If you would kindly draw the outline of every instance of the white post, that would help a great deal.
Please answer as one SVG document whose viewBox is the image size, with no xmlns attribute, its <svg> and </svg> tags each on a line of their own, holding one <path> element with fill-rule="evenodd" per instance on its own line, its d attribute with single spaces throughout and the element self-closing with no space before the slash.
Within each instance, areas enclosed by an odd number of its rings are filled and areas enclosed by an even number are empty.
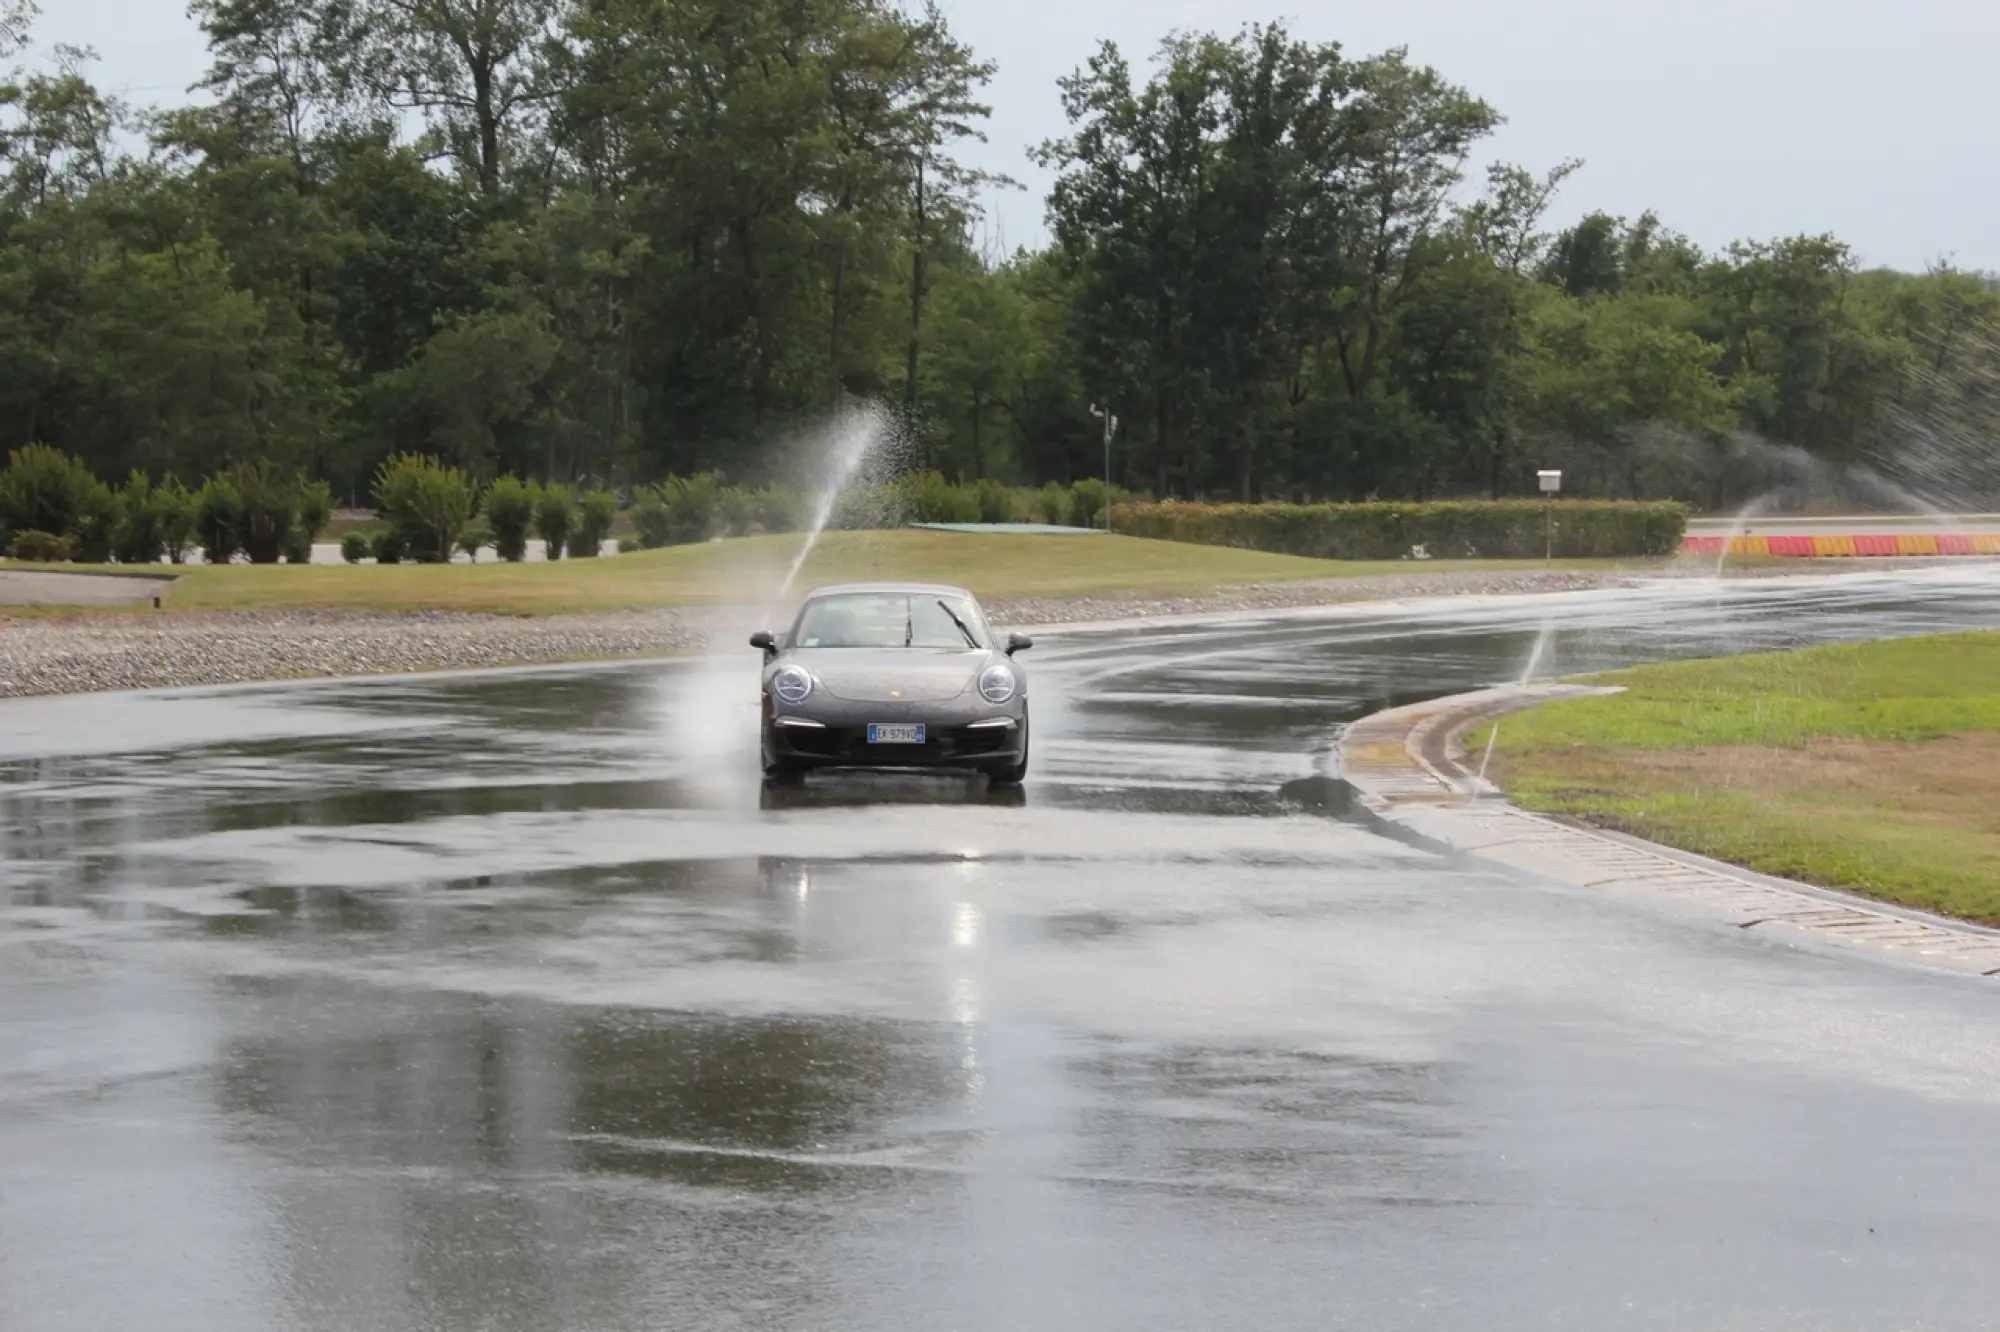
<svg viewBox="0 0 2000 1332">
<path fill-rule="evenodd" d="M 1546 497 L 1545 514 L 1545 566 L 1552 566 L 1553 530 L 1553 500 L 1560 490 L 1562 474 L 1560 470 L 1539 470 L 1538 475 L 1539 488 Z"/>
<path fill-rule="evenodd" d="M 1103 502 L 1104 529 L 1108 535 L 1112 531 L 1111 522 L 1111 452 L 1113 437 L 1117 424 L 1117 416 L 1093 403 L 1090 408 L 1091 413 L 1104 421 L 1103 445 L 1104 449 L 1104 474 L 1105 488 Z"/>
</svg>

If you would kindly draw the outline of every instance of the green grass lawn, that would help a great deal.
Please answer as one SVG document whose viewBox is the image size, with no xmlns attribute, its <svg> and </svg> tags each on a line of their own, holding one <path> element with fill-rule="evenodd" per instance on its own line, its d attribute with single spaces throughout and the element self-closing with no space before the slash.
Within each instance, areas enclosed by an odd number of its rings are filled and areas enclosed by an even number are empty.
<svg viewBox="0 0 2000 1332">
<path fill-rule="evenodd" d="M 803 540 L 797 534 L 737 539 L 582 561 L 475 565 L 191 566 L 164 596 L 169 610 L 312 606 L 400 610 L 441 609 L 533 614 L 767 600 L 774 595 Z M 1209 546 L 1111 536 L 1008 535 L 903 530 L 827 533 L 800 575 L 799 587 L 872 579 L 922 579 L 963 585 L 982 596 L 1064 597 L 1119 592 L 1193 596 L 1231 584 L 1349 577 L 1373 573 L 1535 567 L 1506 561 L 1336 562 Z M 1563 568 L 1612 568 L 1616 561 L 1570 561 Z"/>
<path fill-rule="evenodd" d="M 1500 723 L 1492 774 L 1523 807 L 1568 814 L 1763 871 L 2000 925 L 2000 633 L 1988 632 L 1841 646 L 1640 668 L 1598 678 L 1627 688 L 1624 694 L 1555 703 Z M 1483 729 L 1467 741 L 1475 748 L 1486 743 Z"/>
</svg>

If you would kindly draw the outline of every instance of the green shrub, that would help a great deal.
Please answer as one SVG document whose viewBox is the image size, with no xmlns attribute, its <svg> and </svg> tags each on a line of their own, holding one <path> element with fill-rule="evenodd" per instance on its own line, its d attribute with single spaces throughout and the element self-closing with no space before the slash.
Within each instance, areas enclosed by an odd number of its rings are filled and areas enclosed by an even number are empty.
<svg viewBox="0 0 2000 1332">
<path fill-rule="evenodd" d="M 160 506 L 155 489 L 144 471 L 134 469 L 129 473 L 125 485 L 114 495 L 113 556 L 122 564 L 156 564 L 165 552 Z"/>
<path fill-rule="evenodd" d="M 567 544 L 575 519 L 575 505 L 572 491 L 568 486 L 551 483 L 536 490 L 534 526 L 536 534 L 545 542 L 548 560 L 560 560 Z"/>
<path fill-rule="evenodd" d="M 630 512 L 634 533 L 632 548 L 638 550 L 658 548 L 668 544 L 670 527 L 668 506 L 660 487 L 643 486 L 635 489 L 633 502 Z M 621 540 L 621 552 L 625 544 Z"/>
<path fill-rule="evenodd" d="M 568 552 L 571 558 L 593 558 L 599 555 L 604 541 L 608 538 L 617 518 L 618 508 L 616 495 L 602 489 L 591 491 L 582 496 L 577 506 L 574 529 L 569 537 Z"/>
<path fill-rule="evenodd" d="M 750 535 L 757 527 L 757 500 L 752 493 L 741 488 L 725 486 L 719 490 L 716 499 L 716 515 L 715 534 L 732 538 Z"/>
<path fill-rule="evenodd" d="M 10 557 L 22 561 L 47 563 L 64 562 L 70 558 L 71 548 L 69 538 L 37 530 L 25 530 L 14 533 L 8 548 Z"/>
<path fill-rule="evenodd" d="M 330 523 L 333 506 L 333 493 L 329 484 L 320 479 L 302 486 L 298 490 L 297 513 L 297 524 L 305 531 L 308 542 L 316 541 Z"/>
<path fill-rule="evenodd" d="M 1102 527 L 1106 491 L 1105 482 L 1096 478 L 1085 478 L 1074 483 L 1070 488 L 1072 522 L 1079 527 Z"/>
<path fill-rule="evenodd" d="M 1522 500 L 1410 503 L 1214 505 L 1167 502 L 1117 505 L 1113 528 L 1126 535 L 1236 547 L 1321 558 L 1374 560 L 1408 558 L 1418 548 L 1432 558 L 1541 558 L 1545 553 L 1547 511 L 1542 501 Z M 1568 558 L 1672 555 L 1684 535 L 1687 512 L 1679 503 L 1612 501 L 1571 501 L 1555 504 L 1554 555 Z"/>
<path fill-rule="evenodd" d="M 751 519 L 756 529 L 766 533 L 785 533 L 799 530 L 803 524 L 802 519 L 803 505 L 798 492 L 778 487 L 768 487 L 749 495 Z"/>
<path fill-rule="evenodd" d="M 211 564 L 227 564 L 242 547 L 243 496 L 229 476 L 219 474 L 208 478 L 194 498 L 197 537 L 205 559 Z"/>
<path fill-rule="evenodd" d="M 302 565 L 311 563 L 313 539 L 302 523 L 297 523 L 286 533 L 281 545 L 283 560 L 289 564 Z"/>
<path fill-rule="evenodd" d="M 350 564 L 357 564 L 371 554 L 371 546 L 368 538 L 360 532 L 348 532 L 341 538 L 340 547 L 343 560 Z"/>
<path fill-rule="evenodd" d="M 906 473 L 893 484 L 891 520 L 903 524 L 928 523 L 971 523 L 981 521 L 978 495 L 973 489 L 950 484 L 936 471 Z"/>
<path fill-rule="evenodd" d="M 0 525 L 7 533 L 38 532 L 60 537 L 71 535 L 81 516 L 94 478 L 80 461 L 48 445 L 32 444 L 12 453 L 7 469 L 0 473 Z"/>
<path fill-rule="evenodd" d="M 617 547 L 619 554 L 630 554 L 645 550 L 647 547 L 642 539 L 635 536 L 625 536 L 618 539 Z"/>
<path fill-rule="evenodd" d="M 276 564 L 284 553 L 289 533 L 299 522 L 300 490 L 295 478 L 280 473 L 263 461 L 233 467 L 231 477 L 241 497 L 240 545 L 251 563 Z"/>
<path fill-rule="evenodd" d="M 112 559 L 118 519 L 117 497 L 109 487 L 86 473 L 77 514 L 71 530 L 72 558 L 79 562 L 93 564 L 109 563 Z"/>
<path fill-rule="evenodd" d="M 493 535 L 487 520 L 475 516 L 464 528 L 459 538 L 457 549 L 466 555 L 468 559 L 476 562 L 479 550 L 493 543 Z"/>
<path fill-rule="evenodd" d="M 200 516 L 198 493 L 189 492 L 175 477 L 170 476 L 153 490 L 151 498 L 159 527 L 161 545 L 168 559 L 176 565 L 183 564 L 189 552 L 196 547 Z"/>
<path fill-rule="evenodd" d="M 1028 505 L 1035 521 L 1054 526 L 1068 526 L 1071 521 L 1073 504 L 1071 492 L 1059 483 L 1050 482 L 1028 496 Z"/>
<path fill-rule="evenodd" d="M 722 488 L 720 476 L 712 471 L 685 478 L 671 478 L 662 489 L 662 498 L 666 509 L 665 538 L 660 544 L 686 544 L 706 541 L 719 533 L 719 495 Z"/>
<path fill-rule="evenodd" d="M 383 515 L 400 539 L 402 556 L 423 563 L 447 562 L 462 543 L 474 511 L 476 498 L 473 485 L 461 470 L 420 455 L 406 454 L 392 457 L 383 464 L 376 481 L 376 493 Z"/>
<path fill-rule="evenodd" d="M 536 488 L 511 475 L 503 475 L 495 480 L 488 489 L 483 505 L 496 554 L 504 561 L 519 562 L 525 558 L 527 539 L 536 517 Z"/>
<path fill-rule="evenodd" d="M 1011 488 L 991 478 L 979 480 L 974 488 L 974 501 L 977 507 L 979 522 L 992 524 L 1017 522 L 1016 494 Z"/>
<path fill-rule="evenodd" d="M 404 540 L 399 532 L 392 528 L 378 534 L 371 544 L 372 553 L 378 564 L 385 565 L 393 565 L 401 562 L 405 554 Z"/>
</svg>

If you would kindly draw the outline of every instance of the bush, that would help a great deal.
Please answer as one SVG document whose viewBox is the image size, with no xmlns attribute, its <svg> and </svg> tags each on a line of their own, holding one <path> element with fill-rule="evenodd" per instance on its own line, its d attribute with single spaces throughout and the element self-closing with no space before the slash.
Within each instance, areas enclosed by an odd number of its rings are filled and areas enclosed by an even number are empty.
<svg viewBox="0 0 2000 1332">
<path fill-rule="evenodd" d="M 122 564 L 156 564 L 165 552 L 160 509 L 155 490 L 144 471 L 134 469 L 129 474 L 125 484 L 114 496 L 113 555 Z"/>
<path fill-rule="evenodd" d="M 405 546 L 401 534 L 392 528 L 379 533 L 371 544 L 371 550 L 378 564 L 383 565 L 399 564 L 405 556 Z"/>
<path fill-rule="evenodd" d="M 244 498 L 230 477 L 218 474 L 209 478 L 194 497 L 197 536 L 205 559 L 212 564 L 227 564 L 240 549 Z"/>
<path fill-rule="evenodd" d="M 484 503 L 487 523 L 492 535 L 492 543 L 499 558 L 513 563 L 525 559 L 527 539 L 536 517 L 536 488 L 510 475 L 503 475 L 495 480 L 488 489 Z"/>
<path fill-rule="evenodd" d="M 21 561 L 51 563 L 68 561 L 71 551 L 69 538 L 37 530 L 23 530 L 14 534 L 8 548 L 10 557 Z"/>
<path fill-rule="evenodd" d="M 979 481 L 974 488 L 974 499 L 977 506 L 979 522 L 992 524 L 1016 522 L 1017 518 L 1016 496 L 1012 489 L 993 479 L 987 478 Z"/>
<path fill-rule="evenodd" d="M 1541 558 L 1545 552 L 1546 508 L 1540 501 L 1521 500 L 1409 503 L 1216 505 L 1177 503 L 1119 504 L 1114 510 L 1114 528 L 1123 534 L 1332 559 L 1395 559 L 1408 557 L 1419 545 L 1432 558 Z M 1688 511 L 1679 502 L 1571 501 L 1555 504 L 1554 554 L 1566 558 L 1672 555 L 1684 536 Z"/>
<path fill-rule="evenodd" d="M 1070 488 L 1072 524 L 1081 527 L 1101 527 L 1106 493 L 1105 482 L 1096 478 L 1087 478 L 1075 482 Z"/>
<path fill-rule="evenodd" d="M 568 486 L 551 483 L 538 489 L 535 496 L 534 530 L 545 543 L 547 558 L 551 560 L 560 559 L 567 544 L 575 516 L 575 506 L 572 492 Z"/>
<path fill-rule="evenodd" d="M 401 556 L 424 563 L 447 562 L 462 543 L 475 506 L 475 488 L 461 470 L 420 455 L 406 454 L 392 457 L 383 464 L 376 480 L 376 494 L 384 517 L 401 542 Z"/>
<path fill-rule="evenodd" d="M 72 558 L 80 562 L 94 564 L 108 563 L 112 558 L 118 518 L 117 496 L 105 485 L 86 473 L 76 517 L 69 535 L 72 547 Z"/>
<path fill-rule="evenodd" d="M 330 522 L 333 506 L 333 493 L 329 484 L 322 480 L 303 485 L 298 491 L 297 514 L 298 526 L 304 530 L 309 543 L 318 539 Z"/>
<path fill-rule="evenodd" d="M 302 565 L 311 563 L 313 538 L 302 524 L 296 524 L 286 533 L 281 545 L 283 559 L 287 564 Z"/>
<path fill-rule="evenodd" d="M 647 547 L 642 539 L 635 536 L 626 536 L 618 539 L 617 547 L 619 554 L 629 554 L 644 551 Z"/>
<path fill-rule="evenodd" d="M 283 556 L 290 532 L 299 524 L 300 489 L 295 478 L 282 475 L 263 461 L 232 468 L 232 479 L 241 497 L 240 545 L 251 562 L 257 564 L 275 564 Z"/>
<path fill-rule="evenodd" d="M 803 506 L 798 492 L 776 487 L 768 487 L 748 496 L 752 524 L 764 533 L 781 533 L 797 531 L 803 525 L 801 517 Z"/>
<path fill-rule="evenodd" d="M 719 502 L 721 487 L 719 475 L 711 471 L 686 478 L 672 478 L 661 491 L 666 511 L 666 540 L 660 544 L 684 544 L 702 542 L 719 533 Z"/>
<path fill-rule="evenodd" d="M 170 476 L 153 490 L 151 498 L 158 524 L 160 541 L 167 558 L 176 565 L 184 564 L 188 553 L 196 546 L 200 515 L 198 494 L 187 491 L 176 478 Z"/>
<path fill-rule="evenodd" d="M 371 554 L 371 546 L 368 538 L 360 532 L 348 532 L 341 538 L 340 547 L 343 560 L 350 564 L 357 564 Z"/>
<path fill-rule="evenodd" d="M 469 560 L 476 562 L 479 550 L 493 543 L 493 536 L 487 521 L 481 518 L 474 518 L 465 527 L 459 538 L 458 550 L 463 552 Z"/>
<path fill-rule="evenodd" d="M 618 508 L 616 496 L 606 490 L 594 490 L 584 495 L 577 506 L 574 529 L 568 539 L 568 552 L 571 558 L 593 558 L 599 555 L 603 542 L 608 538 L 617 518 Z"/>
<path fill-rule="evenodd" d="M 716 498 L 716 512 L 715 535 L 735 538 L 750 535 L 757 525 L 757 500 L 752 493 L 740 488 L 726 486 L 719 489 Z"/>
<path fill-rule="evenodd" d="M 1029 507 L 1035 521 L 1054 526 L 1066 526 L 1070 524 L 1073 505 L 1071 491 L 1059 483 L 1051 482 L 1031 494 L 1028 498 Z"/>
<path fill-rule="evenodd" d="M 0 525 L 8 533 L 38 532 L 58 537 L 71 536 L 80 518 L 94 479 L 81 462 L 52 447 L 35 443 L 12 453 L 8 467 L 0 476 Z"/>
<path fill-rule="evenodd" d="M 634 550 L 655 549 L 669 544 L 671 525 L 667 501 L 660 487 L 639 487 L 634 490 L 634 500 L 630 513 L 634 529 L 631 545 Z M 621 540 L 621 552 L 626 544 Z"/>
<path fill-rule="evenodd" d="M 897 479 L 893 486 L 892 519 L 900 523 L 971 523 L 980 521 L 979 499 L 975 490 L 950 484 L 936 471 L 908 473 Z"/>
</svg>

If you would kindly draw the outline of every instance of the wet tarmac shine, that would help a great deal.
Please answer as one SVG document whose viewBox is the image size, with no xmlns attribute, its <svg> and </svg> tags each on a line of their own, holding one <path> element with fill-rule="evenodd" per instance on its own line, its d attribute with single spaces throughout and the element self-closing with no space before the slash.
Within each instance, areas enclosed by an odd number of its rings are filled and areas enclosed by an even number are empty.
<svg viewBox="0 0 2000 1332">
<path fill-rule="evenodd" d="M 1403 840 L 1349 808 L 1328 759 L 1343 723 L 1378 707 L 1518 676 L 1546 623 L 1546 673 L 1815 641 L 2000 625 L 2000 575 L 1969 568 L 1424 605 L 1043 639 L 1031 658 L 1037 753 L 1025 792 L 951 778 L 827 777 L 768 791 L 755 781 L 754 659 L 0 703 L 0 1329 L 1224 1329 L 1975 1328 L 1995 1325 L 1991 1258 L 2000 1240 L 2000 993 L 1988 982 L 1755 935 L 1482 867 Z"/>
</svg>

